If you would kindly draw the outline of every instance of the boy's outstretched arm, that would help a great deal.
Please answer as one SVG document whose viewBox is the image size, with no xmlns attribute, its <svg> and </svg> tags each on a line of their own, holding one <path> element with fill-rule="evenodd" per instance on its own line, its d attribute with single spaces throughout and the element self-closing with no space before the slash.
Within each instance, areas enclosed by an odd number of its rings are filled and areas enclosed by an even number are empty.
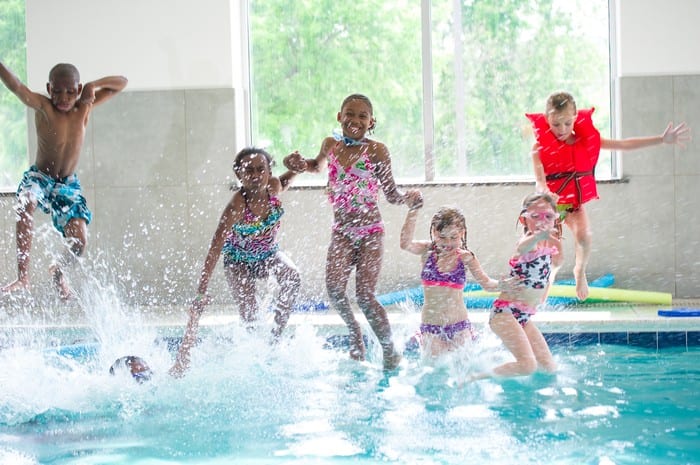
<svg viewBox="0 0 700 465">
<path fill-rule="evenodd" d="M 41 109 L 44 105 L 44 104 L 49 102 L 47 98 L 40 94 L 31 91 L 25 84 L 20 81 L 18 77 L 1 62 L 0 63 L 0 78 L 8 89 L 13 93 L 27 106 L 36 110 Z"/>
<path fill-rule="evenodd" d="M 108 76 L 97 80 L 86 83 L 83 87 L 81 95 L 80 102 L 84 104 L 90 104 L 97 105 L 108 100 L 125 88 L 128 82 L 127 78 L 123 76 Z"/>
</svg>

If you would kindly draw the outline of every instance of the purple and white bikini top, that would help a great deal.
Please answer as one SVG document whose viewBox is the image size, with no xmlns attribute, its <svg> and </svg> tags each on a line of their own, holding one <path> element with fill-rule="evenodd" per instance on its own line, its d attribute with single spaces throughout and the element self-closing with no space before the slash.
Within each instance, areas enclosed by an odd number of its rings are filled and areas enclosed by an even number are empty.
<svg viewBox="0 0 700 465">
<path fill-rule="evenodd" d="M 421 278 L 423 286 L 435 286 L 446 287 L 463 290 L 466 282 L 466 275 L 463 261 L 458 258 L 455 268 L 449 272 L 442 272 L 438 269 L 437 262 L 437 253 L 433 250 L 428 257 L 421 272 Z"/>
</svg>

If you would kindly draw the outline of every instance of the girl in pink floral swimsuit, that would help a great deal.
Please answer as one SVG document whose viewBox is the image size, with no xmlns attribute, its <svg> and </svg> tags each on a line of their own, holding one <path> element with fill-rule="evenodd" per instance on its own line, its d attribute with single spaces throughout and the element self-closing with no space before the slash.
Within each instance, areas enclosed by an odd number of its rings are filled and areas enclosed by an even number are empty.
<svg viewBox="0 0 700 465">
<path fill-rule="evenodd" d="M 319 173 L 328 166 L 328 196 L 334 212 L 334 224 L 326 262 L 326 286 L 332 306 L 337 309 L 349 329 L 350 341 L 350 357 L 356 360 L 364 360 L 366 351 L 359 323 L 354 316 L 346 290 L 353 267 L 356 272 L 356 301 L 382 345 L 384 369 L 394 369 L 402 358 L 393 345 L 390 325 L 385 310 L 375 297 L 375 290 L 381 267 L 383 250 L 384 228 L 377 202 L 380 187 L 389 203 L 413 206 L 422 203 L 421 193 L 416 190 L 401 192 L 396 186 L 391 169 L 391 160 L 387 147 L 382 143 L 365 137 L 375 126 L 372 105 L 367 96 L 352 94 L 344 100 L 336 117 L 342 128 L 342 135 L 324 138 L 318 157 L 306 160 L 296 153 L 285 158 L 284 163 L 287 168 L 295 172 Z"/>
</svg>

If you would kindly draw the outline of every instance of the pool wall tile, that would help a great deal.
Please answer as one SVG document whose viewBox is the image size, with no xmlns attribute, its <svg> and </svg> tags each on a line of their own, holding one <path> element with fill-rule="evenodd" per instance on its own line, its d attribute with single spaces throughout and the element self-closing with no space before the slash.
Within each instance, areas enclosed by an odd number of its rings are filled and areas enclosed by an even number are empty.
<svg viewBox="0 0 700 465">
<path fill-rule="evenodd" d="M 550 346 L 563 345 L 567 345 L 571 344 L 570 333 L 545 333 L 544 335 L 545 339 Z"/>
<path fill-rule="evenodd" d="M 596 333 L 573 333 L 570 335 L 571 345 L 583 345 L 600 344 L 600 333 L 594 332 Z"/>
<path fill-rule="evenodd" d="M 695 347 L 700 346 L 700 331 L 689 331 L 686 333 L 687 337 L 687 346 L 690 347 Z"/>
<path fill-rule="evenodd" d="M 673 332 L 659 332 L 657 336 L 658 338 L 658 348 L 660 349 L 674 347 L 687 347 L 687 336 L 686 332 L 677 331 Z"/>
<path fill-rule="evenodd" d="M 611 332 L 609 333 L 600 333 L 600 344 L 616 344 L 620 345 L 620 344 L 624 345 L 628 344 L 628 332 Z"/>
<path fill-rule="evenodd" d="M 656 332 L 630 332 L 628 335 L 629 346 L 630 345 L 647 348 L 651 348 L 655 349 L 658 348 L 658 340 Z"/>
</svg>

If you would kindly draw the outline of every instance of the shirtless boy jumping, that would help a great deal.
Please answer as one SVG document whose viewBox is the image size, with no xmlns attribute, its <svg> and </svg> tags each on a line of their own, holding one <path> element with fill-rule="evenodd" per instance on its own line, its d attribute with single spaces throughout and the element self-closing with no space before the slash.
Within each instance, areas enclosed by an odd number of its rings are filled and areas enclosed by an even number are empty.
<svg viewBox="0 0 700 465">
<path fill-rule="evenodd" d="M 57 64 L 51 69 L 47 86 L 49 97 L 33 92 L 0 61 L 0 79 L 25 105 L 35 110 L 35 121 L 38 147 L 35 162 L 24 174 L 17 191 L 17 212 L 16 235 L 18 274 L 17 280 L 3 287 L 3 293 L 29 288 L 29 263 L 33 234 L 33 215 L 37 205 L 46 213 L 51 213 L 54 226 L 67 240 L 70 249 L 49 269 L 62 299 L 70 299 L 72 294 L 60 266 L 68 264 L 83 253 L 87 238 L 87 225 L 91 219 L 91 213 L 82 194 L 79 181 L 75 173 L 84 139 L 90 113 L 93 107 L 106 101 L 126 87 L 127 79 L 121 76 L 109 76 L 81 85 L 78 69 L 70 64 Z"/>
</svg>

